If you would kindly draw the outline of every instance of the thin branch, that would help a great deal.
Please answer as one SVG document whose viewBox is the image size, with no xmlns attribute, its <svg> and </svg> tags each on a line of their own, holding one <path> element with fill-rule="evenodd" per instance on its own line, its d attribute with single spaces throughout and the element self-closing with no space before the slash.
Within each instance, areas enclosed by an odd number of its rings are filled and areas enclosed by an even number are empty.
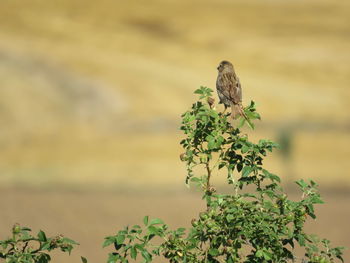
<svg viewBox="0 0 350 263">
<path fill-rule="evenodd" d="M 211 172 L 212 172 L 209 166 L 209 161 L 205 163 L 207 172 L 207 176 L 208 174 L 207 178 L 206 191 L 209 192 L 210 190 L 210 188 L 211 184 L 210 186 Z"/>
</svg>

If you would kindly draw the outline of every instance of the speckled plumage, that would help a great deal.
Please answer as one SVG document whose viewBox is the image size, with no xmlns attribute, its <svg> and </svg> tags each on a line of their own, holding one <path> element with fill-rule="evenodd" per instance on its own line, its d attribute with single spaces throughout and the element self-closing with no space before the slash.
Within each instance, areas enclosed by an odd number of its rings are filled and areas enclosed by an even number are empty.
<svg viewBox="0 0 350 263">
<path fill-rule="evenodd" d="M 231 107 L 231 116 L 234 120 L 239 115 L 246 117 L 243 110 L 242 103 L 242 92 L 241 85 L 239 79 L 236 74 L 233 66 L 230 62 L 226 61 L 222 61 L 219 65 L 217 69 L 218 69 L 218 75 L 216 83 L 217 92 L 219 97 L 220 101 L 219 103 L 223 103 L 225 106 L 225 110 L 227 107 Z"/>
</svg>

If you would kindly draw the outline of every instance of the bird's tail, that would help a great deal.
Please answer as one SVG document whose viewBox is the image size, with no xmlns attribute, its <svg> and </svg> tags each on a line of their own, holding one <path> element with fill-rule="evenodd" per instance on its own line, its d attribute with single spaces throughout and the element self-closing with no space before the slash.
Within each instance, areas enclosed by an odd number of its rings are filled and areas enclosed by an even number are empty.
<svg viewBox="0 0 350 263">
<path fill-rule="evenodd" d="M 241 116 L 244 117 L 249 123 L 249 120 L 247 116 L 244 111 L 243 107 L 241 103 L 237 104 L 232 104 L 231 107 L 231 117 L 233 120 L 237 118 L 239 117 L 237 116 Z"/>
</svg>

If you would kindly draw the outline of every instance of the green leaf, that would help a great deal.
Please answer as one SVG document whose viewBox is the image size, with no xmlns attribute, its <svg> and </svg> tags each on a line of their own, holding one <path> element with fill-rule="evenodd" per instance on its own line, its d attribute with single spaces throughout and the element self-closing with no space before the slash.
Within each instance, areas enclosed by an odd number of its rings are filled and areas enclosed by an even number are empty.
<svg viewBox="0 0 350 263">
<path fill-rule="evenodd" d="M 83 263 L 87 263 L 88 262 L 86 258 L 82 256 L 81 255 L 81 259 Z"/>
<path fill-rule="evenodd" d="M 176 230 L 177 234 L 183 234 L 184 233 L 186 229 L 181 227 Z"/>
<path fill-rule="evenodd" d="M 255 254 L 255 256 L 259 258 L 263 257 L 263 250 L 257 250 Z"/>
<path fill-rule="evenodd" d="M 218 249 L 212 248 L 211 249 L 210 248 L 208 252 L 211 256 L 215 257 L 219 255 L 220 254 Z"/>
<path fill-rule="evenodd" d="M 145 216 L 143 220 L 144 225 L 147 226 L 148 225 L 149 217 L 147 216 Z"/>
<path fill-rule="evenodd" d="M 300 234 L 298 234 L 296 238 L 298 242 L 301 246 L 305 246 L 305 239 L 304 235 Z"/>
<path fill-rule="evenodd" d="M 219 170 L 226 166 L 226 163 L 225 162 L 221 162 L 220 164 L 219 162 L 218 168 Z"/>
<path fill-rule="evenodd" d="M 145 250 L 144 247 L 144 245 L 142 244 L 135 244 L 135 246 L 134 247 L 141 252 Z"/>
<path fill-rule="evenodd" d="M 48 241 L 47 240 L 47 238 L 45 234 L 42 230 L 40 230 L 37 236 L 39 240 L 39 241 L 44 242 Z"/>
<path fill-rule="evenodd" d="M 258 197 L 254 194 L 250 193 L 246 193 L 241 196 L 253 198 L 257 198 Z"/>
<path fill-rule="evenodd" d="M 317 183 L 312 180 L 310 180 L 310 183 L 312 187 L 317 187 L 318 186 Z"/>
<path fill-rule="evenodd" d="M 39 254 L 37 259 L 36 263 L 46 263 L 50 261 L 51 261 L 51 257 L 47 254 L 43 253 L 41 254 Z M 29 260 L 31 261 L 27 260 L 29 261 L 22 261 L 26 263 L 28 262 L 29 263 L 33 261 Z M 10 261 L 11 263 L 14 261 Z"/>
<path fill-rule="evenodd" d="M 151 225 L 147 228 L 150 234 L 158 235 L 160 233 L 160 229 L 158 227 Z"/>
<path fill-rule="evenodd" d="M 253 122 L 251 122 L 251 120 L 249 118 L 245 121 L 247 121 L 249 127 L 253 130 L 255 129 L 255 126 Z"/>
<path fill-rule="evenodd" d="M 137 250 L 135 246 L 131 247 L 131 254 L 130 254 L 132 259 L 136 260 L 137 254 L 138 254 Z"/>
<path fill-rule="evenodd" d="M 301 179 L 297 181 L 296 180 L 296 184 L 303 188 L 307 188 L 308 186 L 308 184 L 302 179 Z"/>
<path fill-rule="evenodd" d="M 147 261 L 145 262 L 151 262 L 152 258 L 152 257 L 147 250 L 143 250 L 141 253 L 143 258 Z"/>
<path fill-rule="evenodd" d="M 115 237 L 109 236 L 110 237 L 106 237 L 104 242 L 102 246 L 103 248 L 108 246 L 115 242 L 116 238 L 115 240 Z"/>
<path fill-rule="evenodd" d="M 272 258 L 272 254 L 265 250 L 263 250 L 263 256 L 265 260 L 271 260 Z"/>
<path fill-rule="evenodd" d="M 247 145 L 243 145 L 241 149 L 241 151 L 243 154 L 249 151 L 250 147 Z"/>
<path fill-rule="evenodd" d="M 235 217 L 231 214 L 229 214 L 226 216 L 226 220 L 229 222 L 233 220 L 234 218 Z"/>
<path fill-rule="evenodd" d="M 0 242 L 1 245 L 3 249 L 6 249 L 8 245 L 6 242 Z"/>
<path fill-rule="evenodd" d="M 138 233 L 138 234 L 142 233 L 142 230 L 140 226 L 138 225 L 134 225 L 131 230 L 130 233 Z"/>
<path fill-rule="evenodd" d="M 265 169 L 261 170 L 263 171 L 264 175 L 273 181 L 281 182 L 280 176 L 279 178 L 277 175 L 272 174 L 266 170 Z"/>
<path fill-rule="evenodd" d="M 237 171 L 240 172 L 242 171 L 243 165 L 241 162 L 237 164 Z"/>
<path fill-rule="evenodd" d="M 214 139 L 210 139 L 208 142 L 208 149 L 211 150 L 216 148 L 216 143 Z"/>
<path fill-rule="evenodd" d="M 108 255 L 108 259 L 107 263 L 113 263 L 117 262 L 118 259 L 120 259 L 120 255 L 117 253 L 111 253 Z"/>
<path fill-rule="evenodd" d="M 239 120 L 239 124 L 238 122 L 237 128 L 240 128 L 244 126 L 242 125 L 244 125 L 246 120 L 244 119 L 246 118 L 240 117 Z"/>
<path fill-rule="evenodd" d="M 42 250 L 48 250 L 50 248 L 51 244 L 51 242 L 49 241 L 44 243 L 43 242 L 41 249 Z"/>
<path fill-rule="evenodd" d="M 119 244 L 120 245 L 121 243 L 122 245 L 125 239 L 125 235 L 117 235 L 116 239 L 115 239 L 118 245 Z"/>
<path fill-rule="evenodd" d="M 195 90 L 196 91 L 193 93 L 198 94 L 202 95 L 203 94 L 203 90 L 202 89 L 199 89 Z"/>
<path fill-rule="evenodd" d="M 245 166 L 242 171 L 242 177 L 246 177 L 253 171 L 253 167 L 249 166 Z"/>
<path fill-rule="evenodd" d="M 201 95 L 200 98 L 200 99 L 204 99 L 203 98 L 211 96 L 211 94 L 213 91 L 209 88 L 201 86 L 199 89 L 195 90 L 195 92 L 193 93 Z"/>
<path fill-rule="evenodd" d="M 324 204 L 324 201 L 318 196 L 313 196 L 311 199 L 312 203 L 315 204 Z"/>
<path fill-rule="evenodd" d="M 150 225 L 163 224 L 165 223 L 160 219 L 156 218 L 154 219 L 152 219 L 150 223 Z"/>
<path fill-rule="evenodd" d="M 202 182 L 202 179 L 201 178 L 193 177 L 189 180 L 192 182 Z"/>
<path fill-rule="evenodd" d="M 78 245 L 80 244 L 75 241 L 71 239 L 64 237 L 62 240 L 63 242 L 76 245 Z"/>
</svg>

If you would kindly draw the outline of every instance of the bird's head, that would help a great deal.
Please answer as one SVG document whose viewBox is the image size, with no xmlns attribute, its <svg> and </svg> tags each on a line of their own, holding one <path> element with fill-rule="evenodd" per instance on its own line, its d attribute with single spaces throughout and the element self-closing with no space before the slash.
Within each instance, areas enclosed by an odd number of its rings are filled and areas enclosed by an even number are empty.
<svg viewBox="0 0 350 263">
<path fill-rule="evenodd" d="M 221 62 L 217 68 L 219 72 L 227 71 L 231 71 L 233 70 L 233 66 L 232 63 L 231 63 L 228 61 L 225 60 Z"/>
</svg>

